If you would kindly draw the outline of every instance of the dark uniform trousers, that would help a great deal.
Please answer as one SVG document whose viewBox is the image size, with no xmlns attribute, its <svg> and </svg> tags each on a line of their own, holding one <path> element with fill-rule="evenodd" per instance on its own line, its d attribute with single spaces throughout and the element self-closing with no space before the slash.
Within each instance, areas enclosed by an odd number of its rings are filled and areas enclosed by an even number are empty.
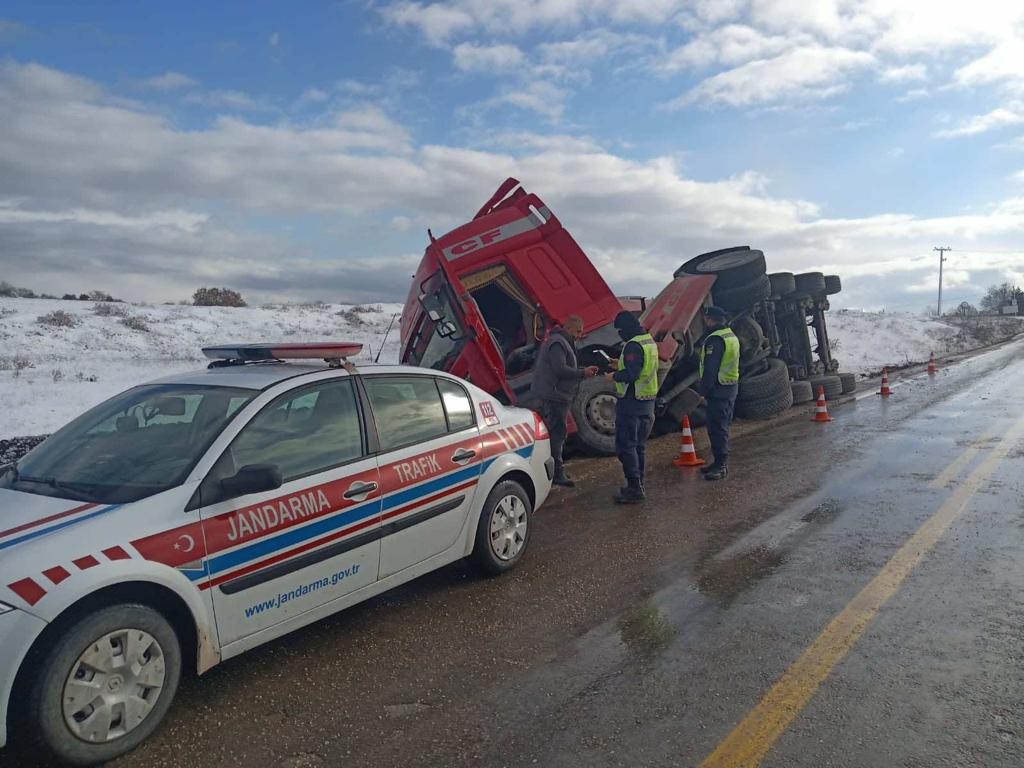
<svg viewBox="0 0 1024 768">
<path fill-rule="evenodd" d="M 713 396 L 707 399 L 706 413 L 707 423 L 707 431 L 713 455 L 716 462 L 721 465 L 727 464 L 730 450 L 730 428 L 733 420 L 737 389 L 734 385 L 730 397 Z"/>
<path fill-rule="evenodd" d="M 645 477 L 646 459 L 646 443 L 654 424 L 654 414 L 637 413 L 635 405 L 630 400 L 620 399 L 617 405 L 616 418 L 615 450 L 623 468 L 624 477 L 628 480 L 642 481 Z"/>
<path fill-rule="evenodd" d="M 570 405 L 568 402 L 545 400 L 541 404 L 540 413 L 549 433 L 552 458 L 554 459 L 556 468 L 560 468 L 563 464 L 563 452 L 567 434 L 567 417 Z"/>
</svg>

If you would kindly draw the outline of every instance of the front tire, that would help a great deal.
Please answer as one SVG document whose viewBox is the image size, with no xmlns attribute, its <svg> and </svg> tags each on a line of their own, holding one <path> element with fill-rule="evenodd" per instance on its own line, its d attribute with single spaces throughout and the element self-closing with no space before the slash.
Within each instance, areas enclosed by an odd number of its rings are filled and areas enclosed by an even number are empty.
<svg viewBox="0 0 1024 768">
<path fill-rule="evenodd" d="M 58 639 L 37 659 L 40 665 L 29 694 L 28 709 L 29 724 L 41 746 L 62 762 L 74 766 L 91 766 L 107 762 L 134 749 L 152 734 L 168 711 L 180 681 L 182 661 L 180 643 L 172 626 L 160 613 L 144 605 L 124 604 L 108 607 L 84 617 L 62 631 Z"/>
<path fill-rule="evenodd" d="M 495 486 L 487 497 L 479 519 L 474 547 L 471 557 L 473 563 L 486 574 L 498 575 L 514 568 L 522 558 L 527 548 L 532 529 L 532 506 L 528 495 L 519 483 L 507 479 Z"/>
</svg>

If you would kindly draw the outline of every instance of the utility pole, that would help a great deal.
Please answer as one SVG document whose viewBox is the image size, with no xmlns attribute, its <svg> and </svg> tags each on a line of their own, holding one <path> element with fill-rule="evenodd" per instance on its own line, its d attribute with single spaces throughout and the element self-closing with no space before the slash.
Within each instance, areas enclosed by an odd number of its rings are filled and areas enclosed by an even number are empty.
<svg viewBox="0 0 1024 768">
<path fill-rule="evenodd" d="M 938 316 L 941 317 L 942 313 L 942 299 L 943 277 L 943 265 L 946 260 L 945 253 L 947 251 L 952 251 L 951 247 L 936 247 L 932 249 L 940 253 L 940 268 L 938 294 Z"/>
</svg>

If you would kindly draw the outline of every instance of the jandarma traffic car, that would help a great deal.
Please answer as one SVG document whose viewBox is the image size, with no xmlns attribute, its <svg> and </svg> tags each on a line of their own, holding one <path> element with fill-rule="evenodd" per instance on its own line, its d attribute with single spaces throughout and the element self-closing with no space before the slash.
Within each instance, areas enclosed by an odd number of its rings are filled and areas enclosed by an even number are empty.
<svg viewBox="0 0 1024 768">
<path fill-rule="evenodd" d="M 518 564 L 530 540 L 532 514 L 550 492 L 552 465 L 547 431 L 536 413 L 503 405 L 477 387 L 438 371 L 396 366 L 355 368 L 340 361 L 359 346 L 320 344 L 210 348 L 210 367 L 130 389 L 99 405 L 57 432 L 0 476 L 0 747 L 15 709 L 44 747 L 67 764 L 92 765 L 125 753 L 151 734 L 172 703 L 184 664 L 194 659 L 199 674 L 244 651 L 461 558 L 469 557 L 486 572 L 497 574 Z"/>
</svg>

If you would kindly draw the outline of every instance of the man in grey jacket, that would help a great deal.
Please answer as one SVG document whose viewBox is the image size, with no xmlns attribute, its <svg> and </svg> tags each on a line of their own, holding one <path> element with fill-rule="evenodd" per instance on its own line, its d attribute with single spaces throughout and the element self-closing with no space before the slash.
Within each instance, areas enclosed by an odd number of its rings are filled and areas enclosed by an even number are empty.
<svg viewBox="0 0 1024 768">
<path fill-rule="evenodd" d="M 566 474 L 563 462 L 563 449 L 566 437 L 568 412 L 580 380 L 597 374 L 599 370 L 596 365 L 582 369 L 578 367 L 574 342 L 583 335 L 583 321 L 578 315 L 569 316 L 563 325 L 552 330 L 541 346 L 536 362 L 531 390 L 532 398 L 539 408 L 550 435 L 551 453 L 555 463 L 553 483 L 560 486 L 571 487 L 575 484 Z"/>
</svg>

